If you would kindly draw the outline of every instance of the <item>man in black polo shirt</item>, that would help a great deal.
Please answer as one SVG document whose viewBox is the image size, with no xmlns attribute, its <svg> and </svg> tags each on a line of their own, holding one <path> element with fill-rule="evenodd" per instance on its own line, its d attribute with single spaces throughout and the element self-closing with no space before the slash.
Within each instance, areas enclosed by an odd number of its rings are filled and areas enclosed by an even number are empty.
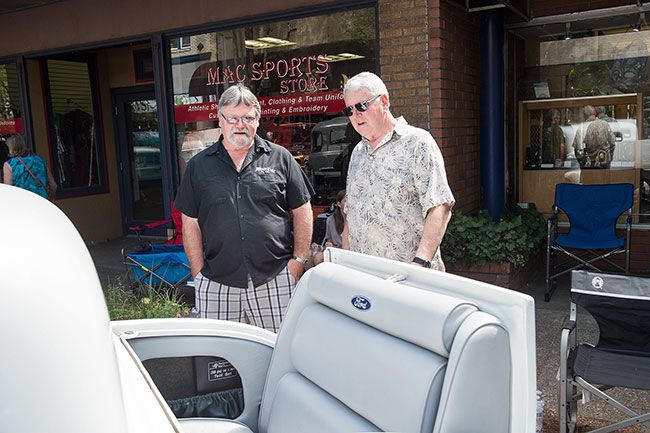
<svg viewBox="0 0 650 433">
<path fill-rule="evenodd" d="M 309 256 L 312 233 L 312 211 L 310 201 L 313 191 L 301 169 L 287 150 L 256 135 L 261 112 L 258 100 L 245 86 L 239 84 L 229 88 L 222 94 L 218 106 L 219 120 L 222 136 L 217 142 L 191 159 L 185 172 L 175 200 L 175 207 L 182 212 L 184 246 L 195 282 L 196 307 L 201 317 L 247 322 L 277 332 L 296 282 L 303 272 Z"/>
</svg>

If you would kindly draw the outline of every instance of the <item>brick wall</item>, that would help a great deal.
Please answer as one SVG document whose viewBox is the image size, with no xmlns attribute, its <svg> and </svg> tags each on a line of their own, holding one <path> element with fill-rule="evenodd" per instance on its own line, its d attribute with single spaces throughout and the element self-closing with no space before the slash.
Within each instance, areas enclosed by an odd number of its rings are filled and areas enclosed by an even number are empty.
<svg viewBox="0 0 650 433">
<path fill-rule="evenodd" d="M 479 33 L 479 15 L 468 14 L 441 0 L 379 0 L 380 69 L 382 78 L 390 91 L 392 111 L 396 115 L 403 115 L 411 124 L 430 130 L 440 147 L 444 157 L 449 181 L 457 201 L 456 208 L 468 212 L 478 210 L 480 206 L 479 138 L 480 68 Z"/>
<path fill-rule="evenodd" d="M 410 124 L 423 128 L 428 129 L 430 122 L 430 109 L 428 72 L 428 38 L 427 7 L 426 0 L 379 0 L 379 8 L 380 67 L 382 78 L 387 86 L 391 97 L 391 109 L 395 116 L 403 115 Z"/>
<path fill-rule="evenodd" d="M 431 106 L 431 130 L 444 155 L 449 182 L 457 201 L 456 208 L 466 212 L 477 211 L 480 207 L 480 148 L 479 133 L 480 111 L 480 15 L 467 13 L 441 0 L 429 0 L 430 66 Z"/>
<path fill-rule="evenodd" d="M 462 263 L 447 264 L 447 272 L 498 286 L 520 291 L 524 291 L 528 284 L 539 279 L 545 270 L 544 265 L 545 251 L 540 250 L 533 255 L 523 267 L 517 267 L 509 263 L 496 263 L 492 262 L 481 265 L 474 265 L 468 266 Z"/>
</svg>

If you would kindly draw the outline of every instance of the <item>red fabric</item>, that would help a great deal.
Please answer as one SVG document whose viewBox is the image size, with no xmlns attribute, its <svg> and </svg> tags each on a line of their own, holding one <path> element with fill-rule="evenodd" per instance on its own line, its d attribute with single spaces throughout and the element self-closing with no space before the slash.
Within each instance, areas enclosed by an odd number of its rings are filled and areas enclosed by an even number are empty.
<svg viewBox="0 0 650 433">
<path fill-rule="evenodd" d="M 182 213 L 174 207 L 174 203 L 172 200 L 170 204 L 171 208 L 171 219 L 173 226 L 174 232 L 174 236 L 165 243 L 168 244 L 182 244 Z"/>
<path fill-rule="evenodd" d="M 182 244 L 182 215 L 180 211 L 175 208 L 172 200 L 171 205 L 171 219 L 169 219 L 147 223 L 141 226 L 134 226 L 128 227 L 129 230 L 134 232 L 138 235 L 145 234 L 147 230 L 162 226 L 171 223 L 174 233 L 172 237 L 162 244 L 175 245 Z"/>
</svg>

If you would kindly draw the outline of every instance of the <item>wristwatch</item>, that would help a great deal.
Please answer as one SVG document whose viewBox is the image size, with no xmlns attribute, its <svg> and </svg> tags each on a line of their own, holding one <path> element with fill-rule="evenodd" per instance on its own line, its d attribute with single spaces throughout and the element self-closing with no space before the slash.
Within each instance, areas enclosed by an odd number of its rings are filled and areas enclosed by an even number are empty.
<svg viewBox="0 0 650 433">
<path fill-rule="evenodd" d="M 416 256 L 416 257 L 413 258 L 412 262 L 422 266 L 423 267 L 427 268 L 431 268 L 432 265 L 430 261 L 426 260 Z"/>
<path fill-rule="evenodd" d="M 292 259 L 301 264 L 304 266 L 306 266 L 309 262 L 309 260 L 308 259 L 304 259 L 297 256 L 293 256 Z"/>
</svg>

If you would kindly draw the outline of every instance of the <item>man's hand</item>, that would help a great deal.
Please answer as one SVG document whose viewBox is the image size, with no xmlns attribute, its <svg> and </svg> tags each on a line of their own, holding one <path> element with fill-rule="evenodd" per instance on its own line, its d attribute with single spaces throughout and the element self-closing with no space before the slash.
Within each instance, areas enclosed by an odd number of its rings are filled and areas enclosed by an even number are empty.
<svg viewBox="0 0 650 433">
<path fill-rule="evenodd" d="M 293 259 L 290 259 L 287 264 L 287 268 L 290 273 L 294 278 L 296 282 L 300 279 L 305 270 L 305 266 L 302 264 Z"/>
</svg>

